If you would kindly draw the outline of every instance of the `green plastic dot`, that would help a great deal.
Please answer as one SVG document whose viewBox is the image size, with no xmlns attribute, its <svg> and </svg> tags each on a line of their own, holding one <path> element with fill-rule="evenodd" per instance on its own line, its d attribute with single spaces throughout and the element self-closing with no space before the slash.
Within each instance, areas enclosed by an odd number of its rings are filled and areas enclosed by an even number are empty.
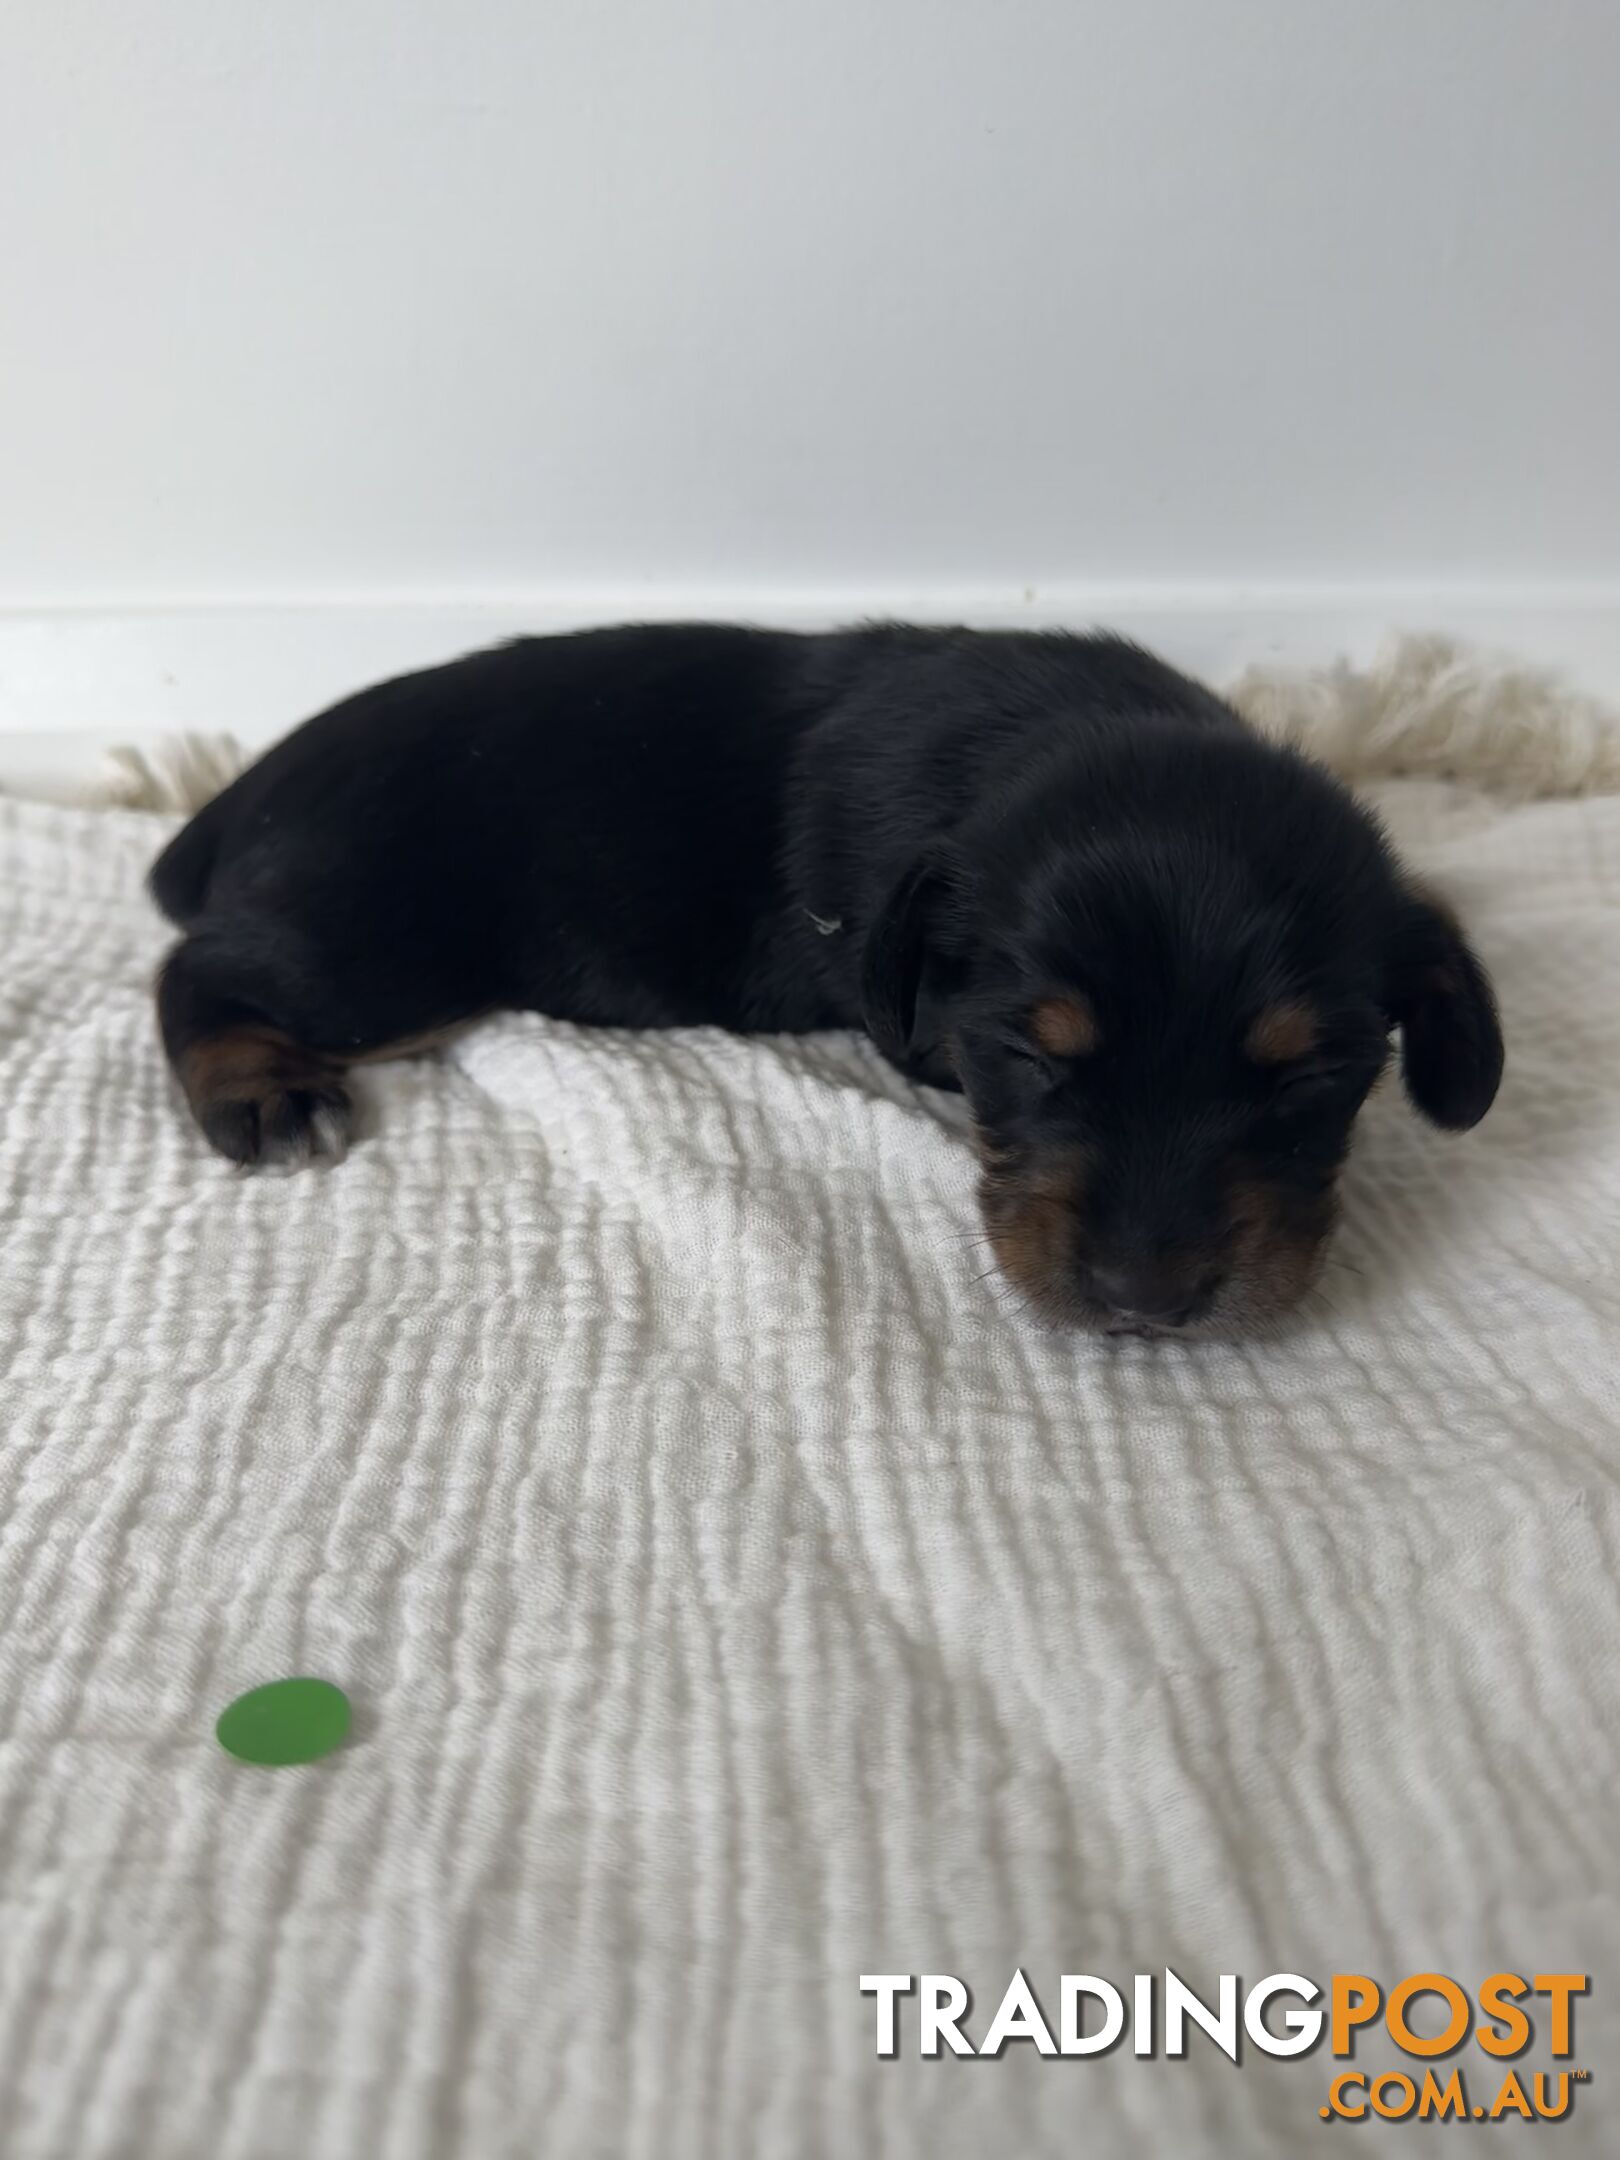
<svg viewBox="0 0 1620 2160">
<path fill-rule="evenodd" d="M 235 1699 L 219 1717 L 215 1730 L 220 1746 L 238 1759 L 258 1765 L 283 1766 L 314 1761 L 337 1749 L 348 1733 L 351 1709 L 343 1691 L 325 1680 L 301 1677 L 278 1680 L 255 1688 Z"/>
</svg>

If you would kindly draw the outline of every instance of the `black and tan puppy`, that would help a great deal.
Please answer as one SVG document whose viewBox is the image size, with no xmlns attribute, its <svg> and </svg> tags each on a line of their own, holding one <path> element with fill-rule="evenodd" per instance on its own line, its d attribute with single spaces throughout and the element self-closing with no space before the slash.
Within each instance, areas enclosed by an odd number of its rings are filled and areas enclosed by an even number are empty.
<svg viewBox="0 0 1620 2160">
<path fill-rule="evenodd" d="M 165 964 L 157 997 L 164 1043 L 198 1123 L 216 1149 L 241 1164 L 341 1150 L 351 1115 L 346 1071 L 495 1007 L 526 1008 L 584 1023 L 791 1032 L 864 1026 L 887 1056 L 925 1080 L 964 1088 L 981 1136 L 985 1227 L 1005 1274 L 1050 1318 L 1104 1328 L 1223 1334 L 1259 1325 L 1300 1298 L 1318 1270 L 1352 1122 L 1399 1030 L 1406 1090 L 1436 1124 L 1469 1127 L 1493 1101 L 1503 1054 L 1488 981 L 1449 916 L 1409 884 L 1373 821 L 1323 770 L 1254 736 L 1221 701 L 1133 646 L 1114 639 L 877 627 L 819 636 L 681 624 L 524 641 L 366 691 L 309 722 L 244 774 L 177 836 L 153 870 L 154 896 L 185 934 Z"/>
</svg>

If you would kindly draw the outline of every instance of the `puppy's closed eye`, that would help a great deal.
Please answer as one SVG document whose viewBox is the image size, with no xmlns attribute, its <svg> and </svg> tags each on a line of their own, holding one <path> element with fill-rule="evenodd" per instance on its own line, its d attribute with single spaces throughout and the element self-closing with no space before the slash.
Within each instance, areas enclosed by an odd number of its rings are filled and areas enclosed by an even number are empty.
<svg viewBox="0 0 1620 2160">
<path fill-rule="evenodd" d="M 1010 1028 L 998 1034 L 995 1038 L 1002 1050 L 1015 1061 L 1043 1074 L 1049 1075 L 1055 1070 L 1055 1061 L 1050 1055 L 1039 1048 L 1031 1038 L 1016 1028 Z"/>
<path fill-rule="evenodd" d="M 1289 1109 L 1330 1093 L 1345 1076 L 1344 1067 L 1322 1060 L 1309 1060 L 1277 1071 L 1271 1075 L 1272 1096 Z"/>
</svg>

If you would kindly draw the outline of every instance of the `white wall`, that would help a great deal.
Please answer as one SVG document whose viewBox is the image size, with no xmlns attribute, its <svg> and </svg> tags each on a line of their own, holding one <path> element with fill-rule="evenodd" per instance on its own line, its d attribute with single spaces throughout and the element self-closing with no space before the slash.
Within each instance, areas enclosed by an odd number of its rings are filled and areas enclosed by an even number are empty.
<svg viewBox="0 0 1620 2160">
<path fill-rule="evenodd" d="M 1620 695 L 1620 0 L 138 0 L 5 0 L 0 38 L 0 784 L 73 788 L 108 742 L 203 727 L 262 741 L 356 684 L 518 630 L 606 616 L 700 611 L 804 622 L 874 611 L 997 621 L 1116 622 L 1216 680 L 1247 659 L 1365 653 L 1394 621 L 1446 628 L 1569 667 L 1587 686 Z"/>
<path fill-rule="evenodd" d="M 1605 0 L 257 0 L 10 0 L 0 58 L 0 606 L 590 595 L 673 591 L 1050 593 L 1095 583 L 1620 585 L 1620 7 Z"/>
</svg>

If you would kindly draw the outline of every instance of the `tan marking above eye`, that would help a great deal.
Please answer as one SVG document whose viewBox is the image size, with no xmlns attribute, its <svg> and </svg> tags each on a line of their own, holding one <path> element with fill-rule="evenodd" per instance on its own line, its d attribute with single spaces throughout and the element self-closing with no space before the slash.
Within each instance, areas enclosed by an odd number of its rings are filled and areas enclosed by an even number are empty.
<svg viewBox="0 0 1620 2160">
<path fill-rule="evenodd" d="M 1095 1050 L 1098 1038 L 1097 1020 L 1093 1009 L 1085 998 L 1074 992 L 1046 997 L 1035 1006 L 1030 1019 L 1030 1032 L 1037 1045 L 1049 1055 L 1061 1058 L 1080 1058 Z"/>
<path fill-rule="evenodd" d="M 1309 1005 L 1298 999 L 1276 1002 L 1263 1010 L 1252 1023 L 1245 1038 L 1245 1051 L 1249 1058 L 1257 1063 L 1274 1065 L 1292 1063 L 1310 1054 L 1319 1041 L 1319 1017 Z"/>
</svg>

